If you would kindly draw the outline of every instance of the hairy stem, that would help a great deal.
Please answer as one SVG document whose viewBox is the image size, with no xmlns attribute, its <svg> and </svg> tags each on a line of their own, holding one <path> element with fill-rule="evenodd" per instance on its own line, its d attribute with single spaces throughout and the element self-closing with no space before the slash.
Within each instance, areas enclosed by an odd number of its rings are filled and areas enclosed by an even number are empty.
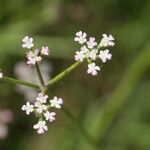
<svg viewBox="0 0 150 150">
<path fill-rule="evenodd" d="M 78 65 L 82 63 L 80 62 L 75 62 L 75 63 L 63 71 L 55 77 L 48 82 L 47 86 L 52 86 L 53 85 L 64 77 L 68 74 L 78 66 L 80 66 Z"/>
<path fill-rule="evenodd" d="M 19 80 L 17 79 L 4 76 L 2 77 L 4 78 L 0 79 L 2 81 L 3 81 L 15 84 L 18 84 L 30 87 L 34 88 L 38 88 L 40 87 L 36 84 L 29 82 L 21 80 Z"/>
</svg>

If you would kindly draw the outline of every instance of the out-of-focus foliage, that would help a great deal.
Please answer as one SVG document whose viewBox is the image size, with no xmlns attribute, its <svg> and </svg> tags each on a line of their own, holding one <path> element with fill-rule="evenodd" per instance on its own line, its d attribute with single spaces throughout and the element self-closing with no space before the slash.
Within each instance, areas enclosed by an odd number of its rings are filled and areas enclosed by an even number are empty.
<svg viewBox="0 0 150 150">
<path fill-rule="evenodd" d="M 46 60 L 51 62 L 53 66 L 52 77 L 74 62 L 73 54 L 78 49 L 77 45 L 73 42 L 73 38 L 76 31 L 82 30 L 95 37 L 100 40 L 102 33 L 112 33 L 116 39 L 116 46 L 112 49 L 113 59 L 102 68 L 102 72 L 97 77 L 93 78 L 86 74 L 86 65 L 82 65 L 78 68 L 70 75 L 54 86 L 51 90 L 52 93 L 59 95 L 64 98 L 66 107 L 79 119 L 79 123 L 85 127 L 93 137 L 97 139 L 100 145 L 99 149 L 106 150 L 150 150 L 150 144 L 150 80 L 149 72 L 150 60 L 150 25 L 150 0 L 70 0 L 0 0 L 0 67 L 7 76 L 14 76 L 14 65 L 18 62 L 25 61 L 24 55 L 25 51 L 21 47 L 21 40 L 25 35 L 29 35 L 33 37 L 35 42 L 38 46 L 48 45 L 51 50 L 51 56 Z M 0 140 L 0 149 L 5 150 L 42 150 L 90 150 L 95 149 L 85 139 L 73 122 L 67 118 L 64 113 L 60 113 L 55 123 L 49 124 L 49 132 L 43 136 L 39 136 L 33 131 L 32 127 L 35 122 L 32 117 L 27 117 L 20 109 L 24 101 L 23 96 L 16 91 L 15 86 L 2 82 L 0 85 L 0 108 L 10 108 L 14 113 L 14 120 L 10 127 L 9 136 L 4 140 Z"/>
</svg>

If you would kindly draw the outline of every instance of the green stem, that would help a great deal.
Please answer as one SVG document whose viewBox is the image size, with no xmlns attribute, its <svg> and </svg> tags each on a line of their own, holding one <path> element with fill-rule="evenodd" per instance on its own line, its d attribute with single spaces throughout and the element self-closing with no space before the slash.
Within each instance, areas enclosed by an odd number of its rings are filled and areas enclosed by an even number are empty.
<svg viewBox="0 0 150 150">
<path fill-rule="evenodd" d="M 78 66 L 80 66 L 78 65 L 82 63 L 80 62 L 75 62 L 75 63 L 63 71 L 55 77 L 48 82 L 47 86 L 52 86 L 53 85 L 64 77 L 68 74 Z"/>
<path fill-rule="evenodd" d="M 89 143 L 94 147 L 97 148 L 99 148 L 99 144 L 87 131 L 80 123 L 80 121 L 71 113 L 73 112 L 70 112 L 67 108 L 63 106 L 63 110 L 62 108 L 63 111 L 70 120 L 75 124 L 77 128 L 83 136 L 87 141 Z"/>
<path fill-rule="evenodd" d="M 4 78 L 0 79 L 2 81 L 3 81 L 15 84 L 19 84 L 23 85 L 34 88 L 38 88 L 40 87 L 36 84 L 29 82 L 25 81 L 12 78 L 4 76 L 2 77 Z"/>
<path fill-rule="evenodd" d="M 43 76 L 42 78 L 42 74 L 39 67 L 38 63 L 36 62 L 35 66 L 36 68 L 39 79 L 41 85 L 41 89 L 44 93 L 46 87 L 44 81 Z"/>
</svg>

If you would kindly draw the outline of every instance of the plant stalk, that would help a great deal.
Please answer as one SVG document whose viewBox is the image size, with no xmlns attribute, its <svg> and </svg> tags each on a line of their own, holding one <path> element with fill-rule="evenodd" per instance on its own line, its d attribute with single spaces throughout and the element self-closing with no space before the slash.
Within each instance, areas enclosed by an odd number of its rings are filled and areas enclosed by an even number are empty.
<svg viewBox="0 0 150 150">
<path fill-rule="evenodd" d="M 41 85 L 40 89 L 41 87 L 41 91 L 44 91 L 42 93 L 44 94 L 46 92 L 44 92 L 46 88 L 42 74 L 39 67 L 38 63 L 36 62 L 35 66 L 39 79 Z"/>
<path fill-rule="evenodd" d="M 63 71 L 52 79 L 48 82 L 47 86 L 51 86 L 55 84 L 57 82 L 63 78 L 72 71 L 78 66 L 82 63 L 80 62 L 75 62 L 75 63 Z"/>
<path fill-rule="evenodd" d="M 0 79 L 0 80 L 6 82 L 13 83 L 14 84 L 18 84 L 30 87 L 34 88 L 38 88 L 40 87 L 36 84 L 29 82 L 21 80 L 19 80 L 17 79 L 4 76 L 2 77 L 4 78 Z"/>
</svg>

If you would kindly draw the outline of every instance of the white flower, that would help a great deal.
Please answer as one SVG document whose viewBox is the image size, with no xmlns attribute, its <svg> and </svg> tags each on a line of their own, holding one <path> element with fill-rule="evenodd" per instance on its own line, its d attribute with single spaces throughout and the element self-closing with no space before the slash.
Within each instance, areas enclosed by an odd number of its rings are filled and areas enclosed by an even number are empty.
<svg viewBox="0 0 150 150">
<path fill-rule="evenodd" d="M 49 130 L 48 129 L 48 128 L 45 121 L 40 121 L 32 127 L 35 129 L 37 129 L 37 133 L 40 134 L 46 133 L 44 132 Z"/>
<path fill-rule="evenodd" d="M 35 99 L 38 101 L 42 103 L 46 103 L 48 96 L 49 95 L 44 95 L 41 93 L 39 93 L 37 98 Z"/>
<path fill-rule="evenodd" d="M 23 105 L 22 108 L 23 111 L 26 111 L 27 116 L 28 115 L 32 112 L 33 112 L 33 110 L 34 106 L 32 105 L 28 102 L 27 101 L 26 105 Z"/>
<path fill-rule="evenodd" d="M 104 64 L 107 60 L 111 60 L 112 56 L 112 54 L 108 52 L 110 51 L 107 49 L 104 51 L 100 51 L 100 54 L 98 56 L 102 61 Z"/>
<path fill-rule="evenodd" d="M 88 42 L 87 40 L 87 47 L 91 49 L 98 44 L 97 43 L 96 41 L 95 43 L 95 38 L 94 37 L 90 37 L 89 40 Z"/>
<path fill-rule="evenodd" d="M 50 99 L 51 107 L 56 107 L 54 108 L 60 109 L 62 104 L 63 104 L 63 102 L 62 98 L 58 98 L 55 96 L 51 101 Z"/>
<path fill-rule="evenodd" d="M 51 112 L 47 111 L 48 112 L 44 113 L 44 115 L 47 121 L 48 119 L 51 123 L 52 122 L 56 119 L 55 118 L 56 113 L 55 112 Z"/>
<path fill-rule="evenodd" d="M 98 51 L 97 49 L 93 49 L 86 55 L 93 60 L 96 60 L 97 55 Z"/>
<path fill-rule="evenodd" d="M 39 51 L 38 49 L 33 50 L 35 51 L 30 51 L 26 53 L 26 56 L 28 60 L 27 63 L 29 65 L 35 65 L 36 62 L 40 62 L 42 59 L 41 55 L 40 57 L 39 55 L 38 57 Z"/>
<path fill-rule="evenodd" d="M 95 63 L 90 63 L 92 64 L 88 64 L 88 68 L 87 72 L 88 74 L 92 74 L 93 76 L 97 75 L 97 71 L 100 71 L 100 67 L 98 65 L 97 67 Z"/>
<path fill-rule="evenodd" d="M 48 107 L 49 106 L 45 105 L 38 101 L 37 100 L 34 104 L 34 105 L 36 108 L 36 112 L 40 114 L 44 112 L 42 111 L 46 111 Z"/>
<path fill-rule="evenodd" d="M 3 78 L 3 74 L 0 69 L 0 79 Z"/>
<path fill-rule="evenodd" d="M 78 61 L 82 62 L 86 56 L 87 58 L 88 56 L 89 51 L 90 52 L 88 48 L 84 45 L 84 47 L 83 45 L 80 49 L 80 51 L 76 51 L 76 55 L 74 57 L 76 61 Z"/>
<path fill-rule="evenodd" d="M 78 61 L 82 62 L 85 57 L 84 53 L 81 51 L 76 51 L 76 55 L 74 57 L 76 61 Z"/>
<path fill-rule="evenodd" d="M 45 55 L 49 55 L 49 49 L 47 45 L 46 47 L 42 47 L 41 52 L 41 54 Z"/>
<path fill-rule="evenodd" d="M 80 48 L 82 53 L 85 54 L 89 52 L 89 50 L 85 45 Z"/>
<path fill-rule="evenodd" d="M 82 34 L 82 31 L 80 31 L 76 33 L 76 37 L 74 38 L 74 42 L 75 41 L 79 42 L 79 44 L 82 44 L 86 42 L 87 41 L 86 37 L 87 35 L 84 31 Z"/>
<path fill-rule="evenodd" d="M 23 41 L 22 47 L 25 48 L 31 49 L 34 45 L 33 42 L 33 38 L 31 38 L 27 36 L 24 38 L 23 37 L 22 43 Z"/>
<path fill-rule="evenodd" d="M 101 47 L 114 46 L 115 44 L 113 41 L 115 40 L 113 36 L 111 35 L 107 36 L 106 34 L 103 34 L 103 37 L 99 45 Z"/>
</svg>

